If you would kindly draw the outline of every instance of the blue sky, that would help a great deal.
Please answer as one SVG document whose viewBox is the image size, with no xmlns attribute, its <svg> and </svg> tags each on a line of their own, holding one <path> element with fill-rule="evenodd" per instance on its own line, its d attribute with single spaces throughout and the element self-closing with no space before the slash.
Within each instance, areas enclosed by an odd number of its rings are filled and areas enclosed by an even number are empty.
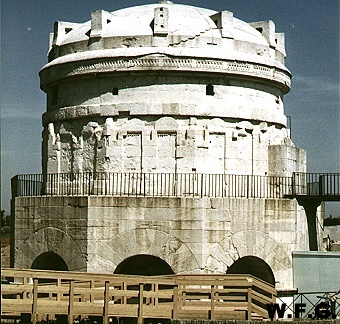
<svg viewBox="0 0 340 324">
<path fill-rule="evenodd" d="M 249 22 L 273 19 L 276 26 L 276 32 L 285 32 L 287 57 L 286 64 L 293 75 L 291 92 L 284 97 L 286 115 L 292 116 L 292 139 L 296 145 L 307 150 L 307 167 L 309 172 L 340 172 L 340 132 L 339 85 L 339 0 L 218 0 L 214 1 L 192 0 L 173 0 L 177 3 L 205 7 L 218 11 L 227 10 L 233 12 L 235 17 Z M 44 93 L 40 90 L 38 73 L 47 61 L 49 33 L 53 31 L 53 23 L 57 20 L 75 22 L 84 22 L 90 20 L 91 11 L 101 9 L 112 11 L 126 7 L 158 2 L 147 0 L 30 0 L 1 0 L 1 172 L 2 176 L 1 189 L 2 208 L 9 212 L 10 186 L 10 178 L 17 174 L 41 172 L 41 116 L 45 109 L 46 98 Z M 335 216 L 340 215 L 340 203 L 327 204 L 326 213 L 331 213 Z"/>
</svg>

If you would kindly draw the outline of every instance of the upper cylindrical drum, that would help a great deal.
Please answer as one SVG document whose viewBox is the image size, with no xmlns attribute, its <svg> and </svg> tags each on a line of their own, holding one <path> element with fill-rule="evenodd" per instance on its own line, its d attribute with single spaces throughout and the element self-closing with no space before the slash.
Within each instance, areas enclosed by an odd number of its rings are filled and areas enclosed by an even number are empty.
<svg viewBox="0 0 340 324">
<path fill-rule="evenodd" d="M 44 132 L 43 141 L 43 168 L 45 172 L 115 171 L 176 172 L 253 173 L 263 174 L 268 171 L 268 144 L 282 144 L 289 137 L 283 107 L 283 95 L 289 91 L 291 75 L 284 63 L 285 55 L 284 34 L 275 32 L 275 24 L 271 21 L 247 23 L 235 18 L 229 10 L 221 12 L 163 1 L 158 4 L 133 7 L 111 12 L 99 10 L 92 12 L 90 21 L 83 23 L 56 22 L 51 39 L 48 64 L 40 71 L 41 87 L 47 94 L 47 110 L 43 117 Z M 238 159 L 244 159 L 244 168 L 236 165 Z M 256 157 L 263 162 L 256 167 Z M 215 167 L 210 167 L 207 161 L 214 162 Z M 251 166 L 246 160 L 252 159 Z"/>
</svg>

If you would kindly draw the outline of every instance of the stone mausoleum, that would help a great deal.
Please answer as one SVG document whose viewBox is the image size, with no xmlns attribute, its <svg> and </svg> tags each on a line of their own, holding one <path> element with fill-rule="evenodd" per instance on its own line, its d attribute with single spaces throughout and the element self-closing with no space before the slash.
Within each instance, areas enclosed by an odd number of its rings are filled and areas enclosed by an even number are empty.
<svg viewBox="0 0 340 324">
<path fill-rule="evenodd" d="M 284 34 L 276 32 L 273 20 L 247 23 L 236 18 L 228 11 L 217 11 L 162 1 L 156 4 L 128 8 L 112 12 L 99 10 L 91 13 L 91 20 L 84 23 L 56 22 L 50 40 L 48 63 L 40 70 L 41 88 L 47 95 L 47 111 L 43 114 L 42 175 L 19 177 L 14 187 L 13 210 L 15 221 L 15 239 L 12 246 L 12 267 L 129 274 L 208 273 L 251 273 L 275 285 L 277 289 L 292 289 L 292 252 L 310 250 L 311 234 L 318 247 L 321 242 L 319 230 L 308 231 L 306 212 L 296 199 L 289 197 L 293 172 L 306 172 L 306 153 L 292 143 L 284 111 L 283 97 L 290 90 L 291 74 L 285 65 Z"/>
</svg>

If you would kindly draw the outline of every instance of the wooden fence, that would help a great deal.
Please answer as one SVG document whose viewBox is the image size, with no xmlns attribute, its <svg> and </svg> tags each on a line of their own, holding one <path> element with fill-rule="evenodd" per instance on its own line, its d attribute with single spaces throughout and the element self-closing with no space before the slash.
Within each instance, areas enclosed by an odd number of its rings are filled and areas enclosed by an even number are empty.
<svg viewBox="0 0 340 324">
<path fill-rule="evenodd" d="M 73 323 L 76 318 L 87 318 L 91 316 L 102 316 L 104 324 L 109 323 L 109 318 L 133 317 L 138 319 L 138 323 L 142 324 L 145 318 L 179 319 L 244 319 L 248 320 L 268 318 L 266 304 L 275 302 L 276 292 L 273 286 L 249 275 L 175 275 L 146 277 L 142 276 L 115 275 L 37 270 L 9 269 L 2 269 L 2 277 L 9 278 L 10 283 L 2 284 L 1 291 L 1 313 L 3 317 L 28 316 L 33 323 L 43 319 L 54 319 L 61 315 L 68 316 L 68 323 Z"/>
</svg>

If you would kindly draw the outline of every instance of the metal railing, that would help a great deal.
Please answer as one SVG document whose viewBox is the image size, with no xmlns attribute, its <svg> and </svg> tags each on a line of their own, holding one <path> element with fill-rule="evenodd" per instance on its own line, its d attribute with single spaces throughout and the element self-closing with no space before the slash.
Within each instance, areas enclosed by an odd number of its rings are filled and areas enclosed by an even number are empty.
<svg viewBox="0 0 340 324">
<path fill-rule="evenodd" d="M 266 304 L 275 302 L 276 290 L 272 285 L 249 275 L 190 275 L 138 276 L 110 274 L 103 274 L 20 269 L 1 269 L 2 276 L 11 278 L 11 283 L 2 284 L 1 295 L 1 315 L 8 318 L 15 316 L 19 317 L 23 314 L 28 315 L 28 321 L 35 323 L 42 320 L 57 318 L 61 315 L 68 316 L 68 323 L 73 324 L 75 318 L 82 318 L 90 316 L 102 316 L 104 324 L 109 324 L 109 318 L 133 317 L 138 319 L 138 323 L 142 324 L 144 318 L 185 319 L 248 319 L 246 320 L 268 318 Z"/>
<path fill-rule="evenodd" d="M 322 196 L 340 196 L 340 173 L 294 173 L 292 180 L 292 195 Z"/>
<path fill-rule="evenodd" d="M 126 173 L 87 172 L 83 173 L 34 174 L 24 175 L 18 175 L 12 179 L 12 193 L 13 197 L 20 196 L 86 196 L 90 195 L 119 196 L 140 196 L 163 197 L 214 197 L 279 198 L 292 194 L 292 177 L 287 177 L 244 175 L 212 174 L 184 173 Z"/>
</svg>

